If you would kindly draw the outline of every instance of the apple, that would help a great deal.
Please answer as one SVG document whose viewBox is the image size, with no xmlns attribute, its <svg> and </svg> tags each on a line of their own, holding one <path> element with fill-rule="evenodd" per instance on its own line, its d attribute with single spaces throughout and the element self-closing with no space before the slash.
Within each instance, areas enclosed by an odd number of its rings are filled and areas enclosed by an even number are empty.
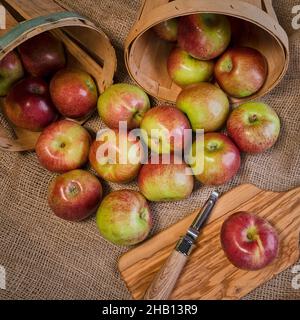
<svg viewBox="0 0 300 320">
<path fill-rule="evenodd" d="M 180 159 L 171 155 L 169 163 L 165 163 L 162 157 L 160 157 L 159 161 L 154 161 L 151 157 L 148 164 L 143 165 L 138 177 L 138 185 L 141 192 L 148 200 L 157 202 L 158 201 L 173 201 L 182 200 L 189 197 L 193 191 L 194 181 L 193 175 L 190 167 Z"/>
<path fill-rule="evenodd" d="M 190 151 L 189 162 L 197 180 L 198 180 L 205 185 L 221 185 L 226 183 L 233 178 L 239 170 L 241 163 L 240 152 L 230 138 L 223 134 L 219 133 L 208 133 L 204 135 L 204 141 L 200 139 L 194 142 Z M 197 150 L 203 150 L 203 160 L 201 157 L 197 158 Z M 203 162 L 203 170 L 199 169 Z"/>
<path fill-rule="evenodd" d="M 82 118 L 92 113 L 97 104 L 98 94 L 96 85 L 92 77 L 86 72 L 76 69 L 67 68 L 59 71 L 55 74 L 50 83 L 50 92 L 52 100 L 61 114 L 66 117 L 71 118 Z"/>
<path fill-rule="evenodd" d="M 198 84 L 191 85 L 183 89 L 177 98 L 176 105 L 180 110 L 186 114 L 191 124 L 194 131 L 198 129 L 204 129 L 205 132 L 212 132 L 221 129 L 225 123 L 229 114 L 229 102 L 227 96 L 221 89 L 210 83 L 203 82 Z"/>
<path fill-rule="evenodd" d="M 215 66 L 215 76 L 218 83 L 223 90 L 232 97 L 239 98 L 244 98 L 250 96 L 259 91 L 266 81 L 268 69 L 266 58 L 257 50 L 249 47 L 236 47 L 228 50 L 219 58 Z"/>
<path fill-rule="evenodd" d="M 274 110 L 266 104 L 261 102 L 249 102 L 244 104 L 243 104 L 233 110 L 227 122 L 227 130 L 229 135 L 235 142 L 242 152 L 259 153 L 272 147 L 276 142 L 280 133 L 280 119 Z"/>
<path fill-rule="evenodd" d="M 38 159 L 42 166 L 52 172 L 62 173 L 82 167 L 87 162 L 91 138 L 87 130 L 77 123 L 70 120 L 61 120 L 54 123 L 47 127 L 40 135 L 36 144 L 36 151 Z"/>
<path fill-rule="evenodd" d="M 127 123 L 128 129 L 138 128 L 144 115 L 150 107 L 150 103 L 149 99 L 147 95 L 143 90 L 136 86 L 124 83 L 120 83 L 111 86 L 104 91 L 100 96 L 98 102 L 98 111 L 100 116 L 106 125 L 110 128 L 115 129 L 119 129 L 119 124 L 122 120 Z"/>
<path fill-rule="evenodd" d="M 167 66 L 168 72 L 171 78 L 175 83 L 181 87 L 184 87 L 188 85 L 197 83 L 202 82 L 210 81 L 213 75 L 214 69 L 214 61 L 202 61 L 194 58 L 185 51 L 180 48 L 176 47 L 171 52 L 168 58 L 167 62 Z"/>
<path fill-rule="evenodd" d="M 49 32 L 45 32 L 27 40 L 18 47 L 19 53 L 22 61 L 25 68 L 31 76 L 42 77 L 51 76 L 57 71 L 62 68 L 66 65 L 66 59 L 63 45 L 61 41 L 56 38 Z"/>
<path fill-rule="evenodd" d="M 143 148 L 141 142 L 133 134 L 117 130 L 108 129 L 98 134 L 97 139 L 92 144 L 89 154 L 89 159 L 93 168 L 101 178 L 107 181 L 119 183 L 126 183 L 135 179 L 140 169 L 144 154 Z"/>
<path fill-rule="evenodd" d="M 139 192 L 128 190 L 118 190 L 120 191 L 115 191 L 107 195 L 103 200 L 97 212 L 96 222 L 100 232 L 103 237 L 114 244 L 127 246 L 136 244 L 142 242 L 148 235 L 152 226 L 152 216 L 146 200 Z"/>
<path fill-rule="evenodd" d="M 178 28 L 178 19 L 174 18 L 167 20 L 162 22 L 158 24 L 153 27 L 154 32 L 162 39 L 168 41 L 173 42 L 177 40 Z"/>
<path fill-rule="evenodd" d="M 157 153 L 169 153 L 173 151 L 177 152 L 182 150 L 186 144 L 185 137 L 188 136 L 184 134 L 191 128 L 189 121 L 183 113 L 179 110 L 171 106 L 157 106 L 148 110 L 141 122 L 141 131 L 143 139 L 148 146 L 151 150 Z"/>
<path fill-rule="evenodd" d="M 63 219 L 71 221 L 80 221 L 85 219 L 95 212 L 98 208 L 102 197 L 102 188 L 101 184 L 97 178 L 89 172 L 82 170 L 73 170 L 58 176 L 51 181 L 48 191 L 48 203 L 55 215 Z"/>
<path fill-rule="evenodd" d="M 210 13 L 204 13 L 200 14 L 197 14 L 180 17 L 178 29 L 178 43 L 181 48 L 186 51 L 195 58 L 202 60 L 210 60 L 215 58 L 224 52 L 230 43 L 231 37 L 231 29 L 229 20 L 226 16 Z"/>
<path fill-rule="evenodd" d="M 11 122 L 18 127 L 32 131 L 40 131 L 51 123 L 57 119 L 57 112 L 52 102 L 50 97 L 48 84 L 43 79 L 39 78 L 30 77 L 19 81 L 11 88 L 4 102 L 4 111 Z"/>
<path fill-rule="evenodd" d="M 279 243 L 277 231 L 275 229 L 268 221 L 252 213 L 246 212 L 237 212 L 226 219 L 222 226 L 221 233 L 221 242 L 224 252 L 231 263 L 238 268 L 252 271 L 261 269 L 272 263 L 277 256 L 279 249 Z"/>
<path fill-rule="evenodd" d="M 4 96 L 7 95 L 11 87 L 15 82 L 19 80 L 24 76 L 24 72 L 22 64 L 16 52 L 12 51 L 5 55 L 5 56 L 0 62 L 0 96 Z"/>
</svg>

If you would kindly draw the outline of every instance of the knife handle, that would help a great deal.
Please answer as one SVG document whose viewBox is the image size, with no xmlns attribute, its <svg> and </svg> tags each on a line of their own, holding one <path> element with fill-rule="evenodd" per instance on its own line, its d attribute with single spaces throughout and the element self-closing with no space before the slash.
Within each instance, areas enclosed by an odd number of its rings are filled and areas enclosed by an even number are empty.
<svg viewBox="0 0 300 320">
<path fill-rule="evenodd" d="M 178 250 L 173 250 L 173 251 L 165 263 L 159 271 L 155 276 L 153 281 L 147 290 L 144 296 L 143 300 L 167 300 L 172 292 L 179 277 L 187 261 L 188 257 L 182 253 L 177 251 Z"/>
</svg>

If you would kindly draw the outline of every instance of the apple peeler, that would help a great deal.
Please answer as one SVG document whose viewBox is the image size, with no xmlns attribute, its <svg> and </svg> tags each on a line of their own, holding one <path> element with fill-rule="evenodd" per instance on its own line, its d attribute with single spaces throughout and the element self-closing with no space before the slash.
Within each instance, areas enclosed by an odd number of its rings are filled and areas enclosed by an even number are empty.
<svg viewBox="0 0 300 320">
<path fill-rule="evenodd" d="M 147 290 L 144 296 L 144 300 L 167 300 L 173 290 L 178 279 L 192 251 L 199 236 L 201 228 L 202 228 L 212 212 L 215 205 L 219 197 L 219 193 L 217 191 L 213 191 L 208 199 L 187 231 L 186 235 L 181 238 L 163 266 L 156 275 L 153 281 Z"/>
</svg>

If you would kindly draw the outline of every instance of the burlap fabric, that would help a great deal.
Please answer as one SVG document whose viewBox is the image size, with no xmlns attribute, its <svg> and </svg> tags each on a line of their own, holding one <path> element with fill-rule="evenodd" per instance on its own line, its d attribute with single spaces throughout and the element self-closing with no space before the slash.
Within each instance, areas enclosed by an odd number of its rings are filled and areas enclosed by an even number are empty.
<svg viewBox="0 0 300 320">
<path fill-rule="evenodd" d="M 112 245 L 104 240 L 96 229 L 95 217 L 81 223 L 69 223 L 55 217 L 48 208 L 46 200 L 48 182 L 54 176 L 39 166 L 34 153 L 12 153 L 0 152 L 0 264 L 6 268 L 7 278 L 7 290 L 0 290 L 0 298 L 8 299 L 129 299 L 130 295 L 120 277 L 117 268 L 118 257 L 128 249 Z M 300 32 L 293 31 L 291 27 L 292 15 L 291 9 L 299 1 L 273 0 L 281 24 L 289 31 L 292 58 L 288 74 L 283 81 L 272 93 L 263 99 L 276 109 L 282 121 L 282 131 L 280 139 L 273 149 L 261 155 L 244 155 L 242 167 L 238 176 L 223 188 L 223 192 L 241 183 L 250 182 L 261 188 L 277 191 L 287 190 L 300 185 L 300 154 L 299 150 L 300 136 Z M 110 38 L 117 51 L 118 61 L 118 70 L 116 76 L 117 82 L 130 81 L 124 65 L 122 47 L 124 40 L 135 18 L 141 1 L 125 0 L 121 1 L 101 0 L 60 0 L 59 2 L 85 15 L 103 29 Z M 154 217 L 154 233 L 174 223 L 202 205 L 212 189 L 198 186 L 190 199 L 177 203 L 151 204 Z M 250 294 L 245 299 L 300 299 L 300 290 L 293 289 L 291 284 L 293 276 L 291 270 L 287 270 Z M 97 130 L 103 125 L 96 115 L 87 123 L 87 127 Z M 124 188 L 119 185 L 104 183 L 106 193 L 110 190 Z M 132 183 L 128 188 L 137 189 L 136 184 Z M 5 120 L 1 117 L 1 124 L 6 126 Z"/>
</svg>

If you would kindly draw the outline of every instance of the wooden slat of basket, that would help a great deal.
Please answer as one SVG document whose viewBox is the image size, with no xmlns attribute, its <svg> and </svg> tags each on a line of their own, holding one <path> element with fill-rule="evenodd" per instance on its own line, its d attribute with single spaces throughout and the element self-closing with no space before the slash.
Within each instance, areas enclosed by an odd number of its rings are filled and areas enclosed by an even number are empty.
<svg viewBox="0 0 300 320">
<path fill-rule="evenodd" d="M 52 33 L 60 39 L 64 44 L 69 53 L 75 57 L 78 63 L 78 67 L 83 67 L 85 71 L 92 75 L 96 81 L 98 86 L 98 89 L 99 87 L 101 91 L 103 91 L 103 87 L 102 80 L 101 81 L 98 79 L 102 79 L 103 72 L 102 68 L 90 56 L 73 41 L 59 29 L 57 29 L 52 31 Z"/>
</svg>

